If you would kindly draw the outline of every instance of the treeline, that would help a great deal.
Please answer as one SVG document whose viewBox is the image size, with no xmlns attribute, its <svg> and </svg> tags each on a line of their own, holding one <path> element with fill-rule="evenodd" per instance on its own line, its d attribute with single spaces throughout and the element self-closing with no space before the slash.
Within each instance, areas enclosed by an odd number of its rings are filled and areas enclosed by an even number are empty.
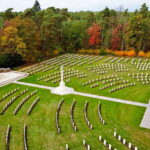
<svg viewBox="0 0 150 150">
<path fill-rule="evenodd" d="M 132 13 L 127 10 L 122 10 L 118 11 L 112 10 L 106 7 L 103 11 L 96 12 L 86 11 L 74 12 L 70 12 L 66 9 L 60 9 L 52 7 L 42 10 L 38 1 L 36 0 L 34 6 L 22 12 L 14 12 L 12 8 L 7 9 L 5 12 L 0 12 L 0 54 L 2 59 L 4 60 L 3 55 L 6 59 L 6 55 L 15 55 L 24 61 L 28 63 L 34 62 L 61 53 L 73 53 L 78 51 L 82 49 L 88 50 L 88 49 L 92 50 L 97 49 L 101 50 L 104 54 L 107 50 L 127 51 L 132 49 L 137 53 L 140 51 L 144 51 L 146 52 L 150 50 L 150 13 L 146 4 L 143 4 L 140 9 Z"/>
</svg>

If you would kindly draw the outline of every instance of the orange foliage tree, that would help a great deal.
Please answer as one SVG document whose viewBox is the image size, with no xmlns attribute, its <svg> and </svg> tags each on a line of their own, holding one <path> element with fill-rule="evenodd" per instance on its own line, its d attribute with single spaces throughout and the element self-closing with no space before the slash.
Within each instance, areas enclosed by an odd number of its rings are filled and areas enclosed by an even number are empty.
<svg viewBox="0 0 150 150">
<path fill-rule="evenodd" d="M 89 45 L 93 47 L 96 47 L 100 45 L 101 41 L 100 34 L 101 36 L 101 29 L 100 25 L 96 24 L 93 24 L 92 26 L 88 28 L 89 41 Z"/>
</svg>

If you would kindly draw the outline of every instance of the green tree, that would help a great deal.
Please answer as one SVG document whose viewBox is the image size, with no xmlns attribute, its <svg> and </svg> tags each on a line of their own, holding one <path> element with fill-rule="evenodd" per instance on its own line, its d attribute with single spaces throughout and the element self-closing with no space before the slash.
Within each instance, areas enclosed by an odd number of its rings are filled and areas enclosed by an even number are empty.
<svg viewBox="0 0 150 150">
<path fill-rule="evenodd" d="M 3 26 L 3 19 L 4 18 L 0 17 L 0 30 Z"/>
<path fill-rule="evenodd" d="M 34 12 L 37 12 L 41 10 L 41 8 L 40 4 L 38 0 L 36 0 L 34 4 L 32 9 L 33 9 Z"/>
<path fill-rule="evenodd" d="M 15 17 L 16 15 L 17 14 L 13 12 L 13 8 L 11 8 L 7 9 L 4 13 L 4 20 L 9 20 Z"/>
<path fill-rule="evenodd" d="M 89 12 L 89 13 L 87 17 L 87 22 L 89 26 L 96 22 L 96 20 L 95 16 L 93 12 Z"/>
<path fill-rule="evenodd" d="M 62 28 L 61 30 L 63 19 L 59 12 L 58 14 L 54 13 L 54 11 L 57 11 L 51 8 L 47 8 L 49 9 L 45 10 L 42 21 L 40 33 L 41 34 L 42 50 L 43 50 L 46 57 L 46 53 L 49 53 L 54 50 L 60 47 L 61 36 Z"/>
<path fill-rule="evenodd" d="M 141 7 L 139 12 L 142 14 L 145 19 L 148 15 L 148 8 L 145 2 Z"/>
<path fill-rule="evenodd" d="M 64 23 L 63 24 L 63 30 L 62 45 L 64 51 L 67 52 L 75 52 L 77 50 L 81 49 L 83 46 L 83 42 L 87 36 L 86 31 L 86 22 L 76 21 L 68 21 Z"/>
<path fill-rule="evenodd" d="M 102 20 L 101 24 L 102 28 L 102 35 L 101 33 L 102 38 L 101 36 L 102 42 L 102 47 L 105 49 L 110 48 L 111 42 L 111 31 L 112 27 L 116 26 L 117 24 L 117 15 L 115 10 L 110 10 L 107 6 L 102 12 L 102 16 L 101 14 Z"/>
</svg>

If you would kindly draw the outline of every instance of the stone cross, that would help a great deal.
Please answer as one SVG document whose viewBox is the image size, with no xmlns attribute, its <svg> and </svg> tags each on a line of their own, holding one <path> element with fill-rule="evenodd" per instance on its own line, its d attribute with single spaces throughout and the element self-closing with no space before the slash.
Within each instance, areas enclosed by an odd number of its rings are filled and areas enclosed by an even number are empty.
<svg viewBox="0 0 150 150">
<path fill-rule="evenodd" d="M 64 79 L 63 78 L 64 74 L 63 65 L 61 67 L 61 81 L 62 83 Z"/>
</svg>

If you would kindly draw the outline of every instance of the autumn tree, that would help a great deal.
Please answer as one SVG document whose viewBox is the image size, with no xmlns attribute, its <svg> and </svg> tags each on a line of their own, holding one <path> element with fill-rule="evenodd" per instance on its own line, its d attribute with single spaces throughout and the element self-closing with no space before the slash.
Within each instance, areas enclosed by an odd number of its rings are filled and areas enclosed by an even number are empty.
<svg viewBox="0 0 150 150">
<path fill-rule="evenodd" d="M 17 53 L 23 55 L 24 55 L 24 54 L 26 50 L 26 45 L 23 41 L 22 38 L 19 37 L 18 33 L 18 29 L 12 26 L 8 26 L 10 27 L 6 27 L 3 32 L 3 35 L 1 37 L 1 44 L 4 50 L 4 52 L 9 54 L 10 53 Z"/>
<path fill-rule="evenodd" d="M 111 42 L 113 51 L 114 50 L 120 50 L 121 46 L 121 35 L 122 27 L 123 26 L 119 25 L 117 27 L 112 30 L 112 39 Z"/>
<path fill-rule="evenodd" d="M 101 40 L 100 35 L 101 37 L 101 29 L 100 25 L 96 24 L 93 24 L 90 28 L 89 26 L 87 33 L 88 31 L 89 39 L 89 45 L 94 48 L 98 47 L 99 45 L 100 47 Z"/>
<path fill-rule="evenodd" d="M 97 12 L 88 11 L 70 12 L 65 8 L 61 9 L 53 7 L 41 10 L 40 2 L 36 0 L 33 7 L 29 8 L 24 11 L 20 12 L 14 12 L 12 8 L 10 8 L 3 12 L 0 12 L 0 54 L 9 52 L 13 54 L 17 52 L 22 55 L 24 59 L 28 62 L 36 61 L 40 58 L 45 58 L 51 56 L 55 52 L 76 52 L 80 49 L 91 49 L 100 48 L 104 51 L 107 49 L 127 50 L 130 48 L 135 49 L 137 53 L 140 50 L 149 51 L 150 47 L 150 21 L 148 8 L 146 4 L 143 4 L 139 10 L 138 9 L 134 12 L 129 12 L 126 8 L 126 10 L 121 9 L 118 11 L 111 9 L 110 10 L 107 6 L 104 10 Z"/>
<path fill-rule="evenodd" d="M 20 19 L 22 18 L 16 17 L 16 18 L 9 21 L 6 21 L 4 24 L 4 36 L 8 37 L 8 36 L 5 31 L 7 29 L 14 29 L 11 31 L 12 30 L 8 30 L 15 34 L 16 35 L 11 38 L 15 37 L 14 38 L 14 40 L 19 39 L 25 44 L 25 51 L 19 53 L 19 51 L 15 53 L 21 54 L 26 61 L 29 62 L 30 60 L 30 62 L 35 60 L 38 54 L 37 53 L 37 52 L 39 48 L 40 41 L 39 36 L 39 32 L 38 34 L 36 25 L 32 19 L 28 18 Z M 2 37 L 2 41 L 4 42 L 4 39 Z M 29 54 L 32 53 L 32 55 Z M 13 31 L 15 32 L 12 32 Z M 10 35 L 11 37 L 11 34 Z M 10 43 L 9 44 L 10 46 Z M 6 49 L 7 51 L 7 48 Z"/>
<path fill-rule="evenodd" d="M 130 19 L 128 31 L 127 37 L 128 45 L 129 48 L 134 48 L 136 51 L 137 52 L 141 50 L 144 38 L 145 30 L 145 20 L 144 20 L 142 15 L 138 13 L 138 14 L 135 15 L 135 13 Z"/>
</svg>

